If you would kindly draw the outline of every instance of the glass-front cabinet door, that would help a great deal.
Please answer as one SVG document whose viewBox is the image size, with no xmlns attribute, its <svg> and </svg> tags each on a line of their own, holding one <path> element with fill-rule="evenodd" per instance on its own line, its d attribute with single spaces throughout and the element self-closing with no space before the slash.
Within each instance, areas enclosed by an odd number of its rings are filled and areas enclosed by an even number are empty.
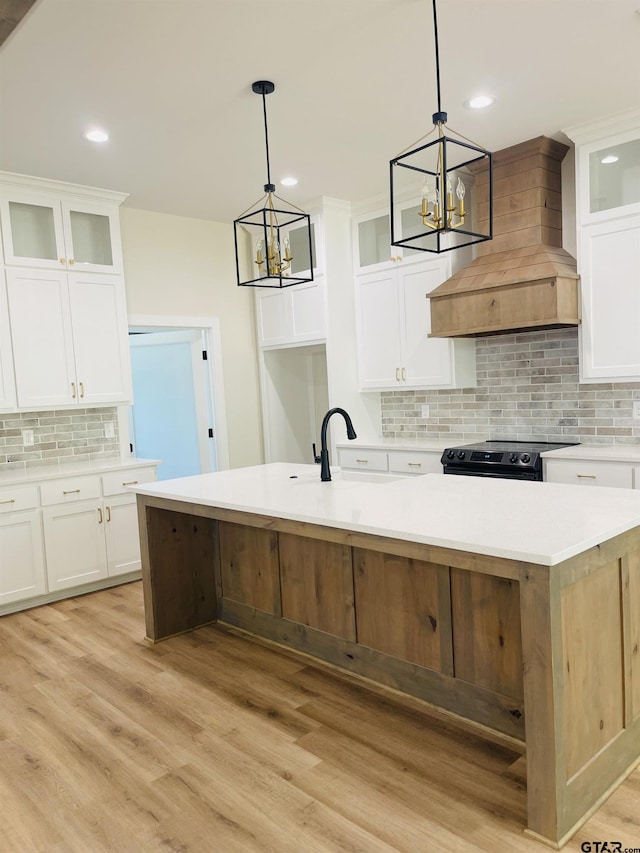
<svg viewBox="0 0 640 853">
<path fill-rule="evenodd" d="M 58 198 L 29 192 L 5 191 L 0 199 L 0 218 L 6 265 L 102 272 L 120 272 L 122 267 L 118 236 L 119 228 L 117 207 L 90 203 L 75 204 Z"/>
</svg>

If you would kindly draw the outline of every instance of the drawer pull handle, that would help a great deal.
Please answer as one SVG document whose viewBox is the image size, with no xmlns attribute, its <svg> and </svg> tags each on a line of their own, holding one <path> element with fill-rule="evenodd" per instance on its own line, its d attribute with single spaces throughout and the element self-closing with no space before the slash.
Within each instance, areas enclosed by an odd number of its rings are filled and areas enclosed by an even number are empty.
<svg viewBox="0 0 640 853">
<path fill-rule="evenodd" d="M 368 464 L 368 459 L 356 459 L 356 462 L 359 464 Z"/>
<path fill-rule="evenodd" d="M 421 467 L 422 465 L 422 463 L 409 462 L 407 463 L 409 467 Z"/>
<path fill-rule="evenodd" d="M 81 490 L 78 487 L 77 489 L 69 490 L 63 490 L 63 495 L 75 494 L 80 493 Z"/>
<path fill-rule="evenodd" d="M 400 380 L 400 376 L 399 374 L 400 370 L 401 369 L 397 368 L 395 370 L 395 377 L 397 382 L 401 381 Z"/>
<path fill-rule="evenodd" d="M 6 500 L 0 501 L 0 504 L 11 504 L 16 502 L 15 499 L 10 499 Z"/>
<path fill-rule="evenodd" d="M 80 395 L 80 398 L 84 398 L 84 384 L 83 382 L 79 382 Z"/>
<path fill-rule="evenodd" d="M 597 477 L 597 475 L 589 474 L 577 474 L 576 476 L 577 478 L 594 479 L 594 481 Z"/>
<path fill-rule="evenodd" d="M 71 382 L 72 390 L 72 399 L 76 399 L 76 384 L 75 382 Z"/>
<path fill-rule="evenodd" d="M 136 480 L 132 481 L 128 481 L 122 483 L 123 488 L 125 486 L 135 485 L 139 482 Z"/>
<path fill-rule="evenodd" d="M 98 523 L 102 525 L 103 521 L 102 509 L 100 508 L 97 509 L 98 515 Z"/>
<path fill-rule="evenodd" d="M 406 381 L 406 371 L 405 367 L 402 367 L 401 373 L 402 379 L 402 381 Z"/>
<path fill-rule="evenodd" d="M 110 508 L 108 505 L 106 508 L 106 521 L 109 522 L 111 521 L 111 517 Z"/>
</svg>

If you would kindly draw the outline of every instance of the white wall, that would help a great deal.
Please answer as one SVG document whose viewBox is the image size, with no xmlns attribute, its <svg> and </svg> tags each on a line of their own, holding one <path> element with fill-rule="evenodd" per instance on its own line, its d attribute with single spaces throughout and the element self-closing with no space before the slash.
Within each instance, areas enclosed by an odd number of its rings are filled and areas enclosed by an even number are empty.
<svg viewBox="0 0 640 853">
<path fill-rule="evenodd" d="M 132 315 L 150 315 L 204 317 L 217 317 L 220 321 L 230 462 L 231 468 L 259 464 L 263 461 L 252 288 L 238 288 L 236 281 L 232 225 L 122 207 L 120 213 L 128 313 Z"/>
</svg>

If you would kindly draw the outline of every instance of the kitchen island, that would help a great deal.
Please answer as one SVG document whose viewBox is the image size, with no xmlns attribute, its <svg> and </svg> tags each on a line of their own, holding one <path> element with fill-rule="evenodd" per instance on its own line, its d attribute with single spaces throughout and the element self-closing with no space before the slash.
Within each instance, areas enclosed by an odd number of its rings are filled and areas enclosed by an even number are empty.
<svg viewBox="0 0 640 853">
<path fill-rule="evenodd" d="M 554 847 L 562 845 L 640 760 L 640 491 L 616 489 L 583 490 L 575 486 L 430 474 L 409 479 L 334 471 L 332 482 L 321 483 L 318 466 L 273 464 L 137 486 L 147 637 L 152 643 L 219 620 L 425 701 L 526 744 L 528 833 Z"/>
</svg>

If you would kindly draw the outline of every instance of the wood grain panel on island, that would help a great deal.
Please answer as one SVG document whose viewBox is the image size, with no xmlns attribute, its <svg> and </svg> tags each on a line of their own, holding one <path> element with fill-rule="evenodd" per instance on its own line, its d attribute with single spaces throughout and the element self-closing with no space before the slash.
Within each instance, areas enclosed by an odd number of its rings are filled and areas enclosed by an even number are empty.
<svg viewBox="0 0 640 853">
<path fill-rule="evenodd" d="M 561 847 L 640 761 L 640 527 L 633 528 L 552 566 L 416 542 L 152 495 L 138 494 L 147 638 L 154 642 L 217 620 L 335 665 L 341 670 L 413 696 L 526 746 L 527 798 L 527 834 L 556 848 Z"/>
</svg>

